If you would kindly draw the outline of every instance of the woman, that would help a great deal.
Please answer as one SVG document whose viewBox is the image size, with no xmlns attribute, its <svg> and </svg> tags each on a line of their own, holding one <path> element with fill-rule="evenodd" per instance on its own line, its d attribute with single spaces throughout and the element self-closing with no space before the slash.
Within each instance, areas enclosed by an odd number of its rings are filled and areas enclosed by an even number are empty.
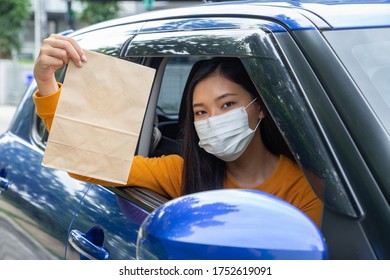
<svg viewBox="0 0 390 280">
<path fill-rule="evenodd" d="M 146 187 L 166 196 L 173 198 L 190 193 L 219 188 L 235 188 L 258 189 L 280 197 L 305 212 L 315 223 L 320 224 L 322 205 L 297 165 L 290 159 L 288 150 L 259 96 L 257 91 L 246 72 L 240 60 L 236 58 L 216 58 L 200 62 L 188 87 L 185 102 L 186 113 L 183 134 L 183 157 L 173 155 L 151 158 L 136 156 L 133 161 L 127 184 Z M 87 60 L 81 48 L 73 39 L 57 35 L 51 35 L 43 44 L 34 68 L 34 75 L 39 89 L 34 95 L 37 112 L 49 130 L 51 126 L 62 85 L 56 82 L 54 72 L 72 59 L 80 68 Z M 73 178 L 94 183 L 113 186 L 114 184 L 70 173 Z"/>
</svg>

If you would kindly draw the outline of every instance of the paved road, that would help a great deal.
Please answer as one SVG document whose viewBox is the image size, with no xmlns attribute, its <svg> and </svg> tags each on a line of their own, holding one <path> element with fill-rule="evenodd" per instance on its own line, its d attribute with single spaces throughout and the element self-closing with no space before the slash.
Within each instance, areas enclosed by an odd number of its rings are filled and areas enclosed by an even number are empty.
<svg viewBox="0 0 390 280">
<path fill-rule="evenodd" d="M 29 260 L 50 259 L 54 258 L 44 250 L 42 246 L 35 241 L 29 237 L 29 235 L 23 232 L 23 230 L 12 221 L 6 217 L 0 214 L 0 260 Z"/>
<path fill-rule="evenodd" d="M 8 218 L 0 211 L 0 259 L 20 259 L 24 260 L 31 259 L 48 259 L 53 258 L 41 249 L 39 245 L 26 234 L 24 234 L 20 227 L 16 225 L 13 221 Z M 6 131 L 14 115 L 17 106 L 7 105 L 0 105 L 0 134 Z M 1 206 L 1 210 L 3 210 Z"/>
<path fill-rule="evenodd" d="M 10 105 L 0 105 L 0 134 L 6 131 L 12 119 L 16 109 L 16 106 Z"/>
</svg>

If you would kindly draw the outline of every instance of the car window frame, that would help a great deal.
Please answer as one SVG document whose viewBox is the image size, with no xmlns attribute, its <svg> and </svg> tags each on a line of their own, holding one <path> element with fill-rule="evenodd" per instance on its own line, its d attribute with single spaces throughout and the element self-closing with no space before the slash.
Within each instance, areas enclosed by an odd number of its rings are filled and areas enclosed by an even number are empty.
<svg viewBox="0 0 390 280">
<path fill-rule="evenodd" d="M 194 38 L 209 36 L 213 37 L 213 41 L 217 46 L 221 42 L 220 38 L 221 30 L 215 29 L 210 30 L 178 31 L 174 32 L 148 33 L 145 34 L 141 32 L 133 39 L 124 54 L 129 57 L 161 57 L 184 56 L 196 55 L 202 57 L 219 56 L 223 53 L 223 56 L 238 56 L 243 58 L 254 57 L 264 57 L 266 50 L 260 50 L 256 53 L 245 52 L 245 48 L 236 48 L 237 52 L 220 52 L 219 47 L 210 47 L 204 44 L 205 48 L 200 52 L 197 53 L 186 48 L 186 44 L 184 42 L 194 44 Z M 257 31 L 266 33 L 269 38 L 272 42 L 268 43 L 274 48 L 273 52 L 283 63 L 288 72 L 302 102 L 306 107 L 306 111 L 312 122 L 312 128 L 316 135 L 317 140 L 323 150 L 323 155 L 332 157 L 333 155 L 329 153 L 326 138 L 317 122 L 315 115 L 313 115 L 303 89 L 294 74 L 273 32 L 266 28 L 255 29 L 251 28 L 249 29 L 231 29 L 223 30 L 225 35 L 228 33 L 237 39 L 244 36 L 245 32 L 252 35 Z M 326 161 L 332 166 L 332 171 L 328 173 L 331 176 L 335 176 L 339 179 L 334 180 L 334 178 L 328 181 L 335 181 L 339 189 L 331 192 L 332 196 L 328 198 L 327 206 L 334 210 L 354 218 L 359 218 L 362 214 L 361 209 L 355 199 L 353 193 L 344 179 L 342 171 L 337 167 L 335 159 L 329 157 Z M 176 45 L 174 49 L 169 47 L 173 41 L 182 42 L 182 47 Z M 288 32 L 277 32 L 276 34 L 283 33 L 293 42 L 295 41 Z M 302 168 L 305 173 L 307 169 L 299 158 L 298 163 Z M 314 82 L 323 90 L 322 85 L 315 79 L 315 75 L 312 72 Z M 158 46 L 153 50 L 153 45 L 158 41 Z M 335 199 L 338 200 L 337 204 L 334 203 Z M 189 38 L 188 42 L 183 38 Z M 166 49 L 164 49 L 164 43 L 166 43 Z M 287 142 L 291 141 L 291 137 L 289 138 Z M 295 45 L 298 51 L 300 49 Z M 308 181 L 312 183 L 313 179 Z M 302 53 L 299 54 L 304 57 Z"/>
</svg>

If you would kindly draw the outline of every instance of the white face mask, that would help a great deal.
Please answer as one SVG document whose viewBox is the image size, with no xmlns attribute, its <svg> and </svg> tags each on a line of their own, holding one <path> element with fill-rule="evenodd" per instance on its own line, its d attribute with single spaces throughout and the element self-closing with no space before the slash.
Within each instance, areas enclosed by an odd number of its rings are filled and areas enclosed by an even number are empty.
<svg viewBox="0 0 390 280">
<path fill-rule="evenodd" d="M 214 155 L 224 161 L 233 161 L 240 157 L 246 149 L 253 137 L 260 123 L 261 119 L 258 122 L 255 129 L 253 130 L 249 127 L 247 109 L 257 98 L 255 98 L 252 102 L 245 107 L 244 106 L 234 109 L 222 114 L 207 119 L 194 122 L 195 128 L 199 138 L 199 146 L 209 153 Z"/>
</svg>

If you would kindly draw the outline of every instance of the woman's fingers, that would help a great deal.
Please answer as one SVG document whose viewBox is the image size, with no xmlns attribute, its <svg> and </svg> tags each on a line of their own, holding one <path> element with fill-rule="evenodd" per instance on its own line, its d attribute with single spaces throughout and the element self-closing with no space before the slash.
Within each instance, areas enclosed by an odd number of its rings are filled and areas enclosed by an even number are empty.
<svg viewBox="0 0 390 280">
<path fill-rule="evenodd" d="M 69 57 L 68 53 L 65 49 L 59 48 L 54 48 L 50 46 L 44 46 L 41 48 L 41 52 L 40 59 L 45 61 L 45 62 L 49 63 L 49 61 L 61 60 L 62 61 L 62 65 L 59 67 L 61 67 L 69 62 Z M 52 57 L 55 60 L 51 60 Z"/>
<path fill-rule="evenodd" d="M 81 67 L 86 60 L 85 53 L 76 41 L 72 38 L 56 34 L 51 34 L 48 38 L 44 39 L 41 47 L 39 55 L 35 63 L 34 71 L 36 79 L 44 81 L 52 76 L 56 70 L 68 64 L 71 59 L 77 66 Z"/>
<path fill-rule="evenodd" d="M 53 92 L 58 88 L 55 79 L 55 72 L 63 66 L 68 64 L 71 59 L 77 66 L 81 67 L 86 60 L 85 53 L 76 41 L 72 38 L 56 34 L 52 34 L 47 38 L 43 40 L 40 52 L 34 66 L 34 76 L 39 88 L 41 95 L 47 95 Z"/>
<path fill-rule="evenodd" d="M 67 54 L 67 57 L 71 59 L 77 66 L 81 67 L 83 62 L 86 62 L 86 58 L 84 52 L 76 41 L 72 38 L 56 34 L 52 34 L 51 36 L 44 40 L 43 46 L 44 45 L 46 45 L 52 48 L 58 49 L 65 50 Z M 63 59 L 65 64 L 69 63 L 68 62 L 66 58 L 65 60 L 62 55 L 61 57 L 57 57 Z"/>
</svg>

